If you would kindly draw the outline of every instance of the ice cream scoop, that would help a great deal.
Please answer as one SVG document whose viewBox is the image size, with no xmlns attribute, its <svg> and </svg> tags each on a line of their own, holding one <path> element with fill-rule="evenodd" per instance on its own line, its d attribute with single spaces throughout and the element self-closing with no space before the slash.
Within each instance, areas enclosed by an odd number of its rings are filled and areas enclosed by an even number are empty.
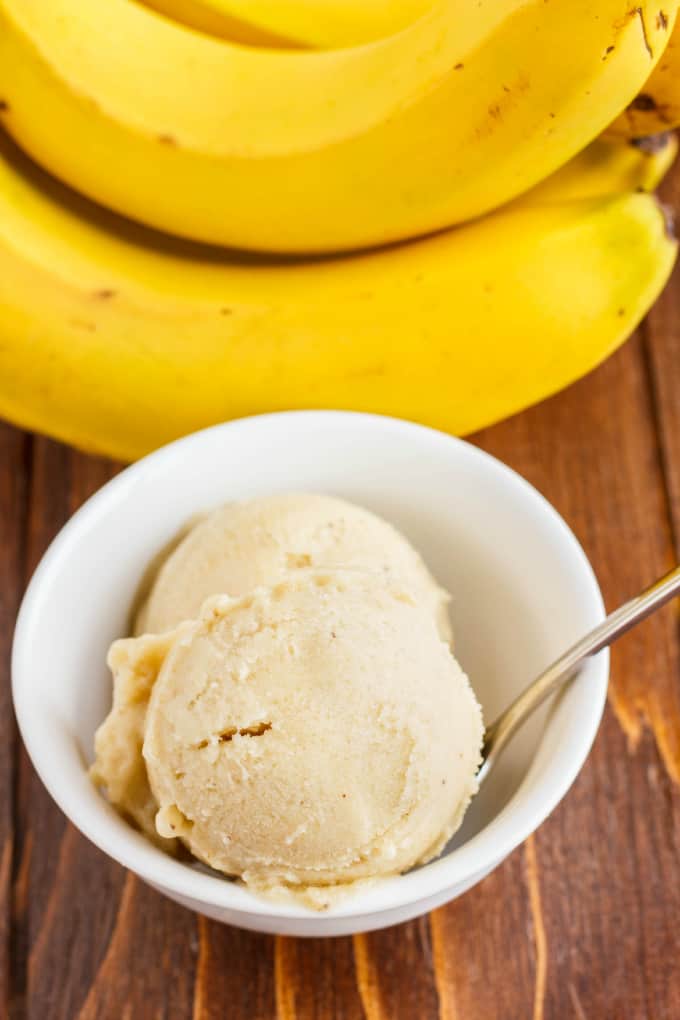
<svg viewBox="0 0 680 1020">
<path fill-rule="evenodd" d="M 225 505 L 190 522 L 162 561 L 136 619 L 136 634 L 171 632 L 183 620 L 196 618 L 205 599 L 218 593 L 238 596 L 319 565 L 368 569 L 383 578 L 401 579 L 416 601 L 434 616 L 441 638 L 452 640 L 448 614 L 449 594 L 436 583 L 418 553 L 394 527 L 371 512 L 343 500 L 317 493 L 277 494 Z M 155 823 L 157 808 L 142 755 L 146 711 L 158 664 L 168 641 L 148 637 L 142 646 L 113 645 L 108 659 L 114 678 L 113 708 L 95 735 L 95 760 L 90 774 L 120 812 L 168 852 L 178 849 L 177 840 L 160 838 Z"/>
<path fill-rule="evenodd" d="M 419 554 L 400 532 L 385 520 L 359 506 L 328 495 L 309 493 L 282 493 L 228 504 L 198 519 L 161 565 L 147 598 L 136 618 L 135 633 L 168 631 L 184 619 L 194 619 L 206 597 L 217 594 L 243 595 L 262 585 L 268 585 L 300 569 L 342 567 L 367 569 L 401 579 L 436 617 L 443 639 L 451 640 L 451 630 L 447 612 L 449 596 L 432 577 Z"/>
<path fill-rule="evenodd" d="M 147 772 L 142 755 L 145 721 L 151 691 L 174 636 L 174 632 L 161 635 L 145 635 L 133 640 L 116 641 L 110 649 L 107 661 L 113 676 L 113 703 L 109 713 L 95 734 L 95 759 L 90 769 L 90 776 L 95 785 L 105 790 L 109 800 L 125 818 L 168 853 L 175 853 L 179 847 L 176 839 L 166 839 L 159 835 L 155 822 L 158 806 L 149 785 Z"/>
<path fill-rule="evenodd" d="M 158 809 L 156 825 L 161 837 L 179 837 L 198 860 L 263 891 L 293 890 L 318 907 L 326 905 L 334 891 L 358 880 L 399 873 L 437 854 L 456 829 L 475 790 L 482 736 L 481 712 L 468 681 L 437 631 L 433 617 L 399 581 L 363 571 L 304 571 L 236 600 L 225 596 L 207 602 L 196 620 L 179 626 L 159 667 L 159 639 L 132 639 L 118 644 L 128 662 L 138 656 L 137 670 L 157 672 L 146 717 L 144 758 Z"/>
</svg>

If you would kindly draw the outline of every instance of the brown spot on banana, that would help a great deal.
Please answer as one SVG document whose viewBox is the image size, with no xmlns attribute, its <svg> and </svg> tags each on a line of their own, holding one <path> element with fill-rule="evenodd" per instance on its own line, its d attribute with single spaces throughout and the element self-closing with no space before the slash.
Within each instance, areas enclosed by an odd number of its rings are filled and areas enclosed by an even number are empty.
<svg viewBox="0 0 680 1020">
<path fill-rule="evenodd" d="M 640 93 L 630 104 L 631 109 L 644 112 L 651 112 L 657 110 L 657 103 L 652 95 L 645 93 Z"/>
<path fill-rule="evenodd" d="M 643 38 L 645 46 L 650 57 L 650 59 L 654 59 L 654 53 L 650 41 L 643 7 L 637 6 L 632 13 L 633 15 L 639 17 L 642 29 Z"/>
</svg>

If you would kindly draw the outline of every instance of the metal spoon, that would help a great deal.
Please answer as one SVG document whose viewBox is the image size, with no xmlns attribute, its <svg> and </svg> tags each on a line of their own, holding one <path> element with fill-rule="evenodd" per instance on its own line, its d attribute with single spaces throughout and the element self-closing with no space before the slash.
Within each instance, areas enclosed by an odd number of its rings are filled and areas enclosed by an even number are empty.
<svg viewBox="0 0 680 1020">
<path fill-rule="evenodd" d="M 485 731 L 482 753 L 482 762 L 477 777 L 479 784 L 485 779 L 505 746 L 532 713 L 555 691 L 575 678 L 586 660 L 610 645 L 621 636 L 680 593 L 680 565 L 639 595 L 626 603 L 607 617 L 601 624 L 585 636 L 551 665 L 536 679 L 518 697 Z"/>
</svg>

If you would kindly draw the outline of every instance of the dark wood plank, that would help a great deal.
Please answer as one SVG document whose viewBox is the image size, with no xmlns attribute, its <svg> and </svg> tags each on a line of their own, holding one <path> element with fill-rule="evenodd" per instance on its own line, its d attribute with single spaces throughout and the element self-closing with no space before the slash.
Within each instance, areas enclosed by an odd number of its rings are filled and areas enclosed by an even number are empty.
<svg viewBox="0 0 680 1020">
<path fill-rule="evenodd" d="M 680 264 L 671 282 L 646 320 L 644 331 L 651 381 L 655 398 L 659 434 L 667 484 L 677 553 L 680 558 Z M 676 232 L 680 232 L 680 165 L 664 185 L 662 195 L 676 222 Z"/>
<path fill-rule="evenodd" d="M 364 1016 L 361 993 L 358 986 L 354 962 L 352 940 L 348 938 L 325 940 L 303 940 L 288 938 L 276 938 L 275 944 L 276 1020 L 324 1020 L 328 1017 L 338 1020 L 352 1020 Z M 367 1020 L 373 1020 L 373 1015 L 366 1010 Z"/>
<path fill-rule="evenodd" d="M 441 1020 L 505 1020 L 509 1017 L 530 1017 L 537 976 L 540 984 L 544 970 L 544 947 L 542 914 L 535 896 L 538 890 L 534 872 L 534 848 L 530 845 L 517 852 L 480 884 L 458 900 L 434 912 L 431 916 L 435 984 L 438 991 Z"/>
<path fill-rule="evenodd" d="M 15 843 L 14 823 L 15 779 L 14 763 L 16 759 L 17 739 L 11 704 L 10 675 L 11 639 L 24 575 L 25 531 L 28 468 L 32 439 L 0 423 L 0 1014 L 7 1015 L 13 1002 L 21 1002 L 23 991 L 19 975 L 10 974 L 10 950 L 13 939 L 11 890 Z M 16 834 L 17 845 L 22 838 Z"/>
<path fill-rule="evenodd" d="M 92 958 L 77 984 L 81 994 L 77 1011 L 55 1014 L 43 1012 L 50 993 L 42 981 L 43 991 L 32 999 L 31 1017 L 61 1015 L 78 1020 L 108 1020 L 119 1017 L 123 1020 L 182 1020 L 193 1016 L 195 974 L 198 949 L 197 917 L 158 894 L 118 867 L 103 861 L 98 852 L 95 873 L 100 873 L 104 864 L 114 872 L 116 894 L 113 898 L 114 926 L 102 922 L 91 906 L 87 906 L 87 923 L 97 922 L 97 933 L 104 949 L 97 963 Z M 53 963 L 64 962 L 64 953 L 57 948 Z M 97 888 L 92 890 L 99 904 L 103 899 L 103 893 Z M 68 921 L 74 912 L 65 908 Z M 86 853 L 80 852 L 81 863 Z"/>
<path fill-rule="evenodd" d="M 88 895 L 101 877 L 103 893 L 110 894 L 106 876 L 91 867 L 80 867 L 74 856 L 76 847 L 84 845 L 48 797 L 34 773 L 22 748 L 18 764 L 17 817 L 23 840 L 20 850 L 14 896 L 17 937 L 22 949 L 17 965 L 25 985 L 25 1015 L 31 1017 L 35 1012 L 36 995 L 41 1001 L 42 1016 L 72 1017 L 82 989 L 81 972 L 99 948 L 95 928 L 89 917 L 82 923 Z M 66 448 L 39 438 L 34 444 L 33 469 L 30 481 L 27 551 L 27 578 L 33 570 L 44 550 L 71 512 L 73 504 L 69 493 L 72 455 Z M 80 923 L 81 931 L 91 929 L 87 938 L 77 940 L 77 928 Z M 56 957 L 54 966 L 42 966 L 42 961 Z M 112 905 L 110 896 L 101 902 L 104 910 Z M 90 862 L 98 856 L 88 851 Z"/>
<path fill-rule="evenodd" d="M 436 1017 L 438 1013 L 438 994 L 435 979 L 435 969 L 430 922 L 426 916 L 404 925 L 354 937 L 357 982 L 364 1010 L 369 1020 L 404 1019 L 415 1017 Z"/>
<path fill-rule="evenodd" d="M 276 1015 L 276 1003 L 274 961 L 274 938 L 240 930 L 199 917 L 198 922 L 199 943 L 198 962 L 194 990 L 192 1020 L 221 1020 L 225 1017 L 250 1017 L 254 1020 L 269 1020 Z"/>
</svg>

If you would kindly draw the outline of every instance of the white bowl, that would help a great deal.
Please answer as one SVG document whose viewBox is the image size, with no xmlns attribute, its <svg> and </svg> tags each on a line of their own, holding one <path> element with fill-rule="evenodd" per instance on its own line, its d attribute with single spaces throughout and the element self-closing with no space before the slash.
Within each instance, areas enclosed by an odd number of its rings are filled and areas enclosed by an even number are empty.
<svg viewBox="0 0 680 1020">
<path fill-rule="evenodd" d="M 171 444 L 124 471 L 84 505 L 53 542 L 31 580 L 18 619 L 13 648 L 13 693 L 19 726 L 34 766 L 51 795 L 67 816 L 99 848 L 174 900 L 220 921 L 266 932 L 313 936 L 345 934 L 379 928 L 415 917 L 463 893 L 491 871 L 546 818 L 570 787 L 587 756 L 598 727 L 606 697 L 608 658 L 605 653 L 589 663 L 577 682 L 517 736 L 474 801 L 461 831 L 439 860 L 356 894 L 325 914 L 267 902 L 234 883 L 168 857 L 127 825 L 94 789 L 87 774 L 95 729 L 108 710 L 112 689 L 104 658 L 111 640 L 126 633 L 129 610 L 145 566 L 193 513 L 228 500 L 276 491 L 315 490 L 338 494 L 376 511 L 400 528 L 423 554 L 438 579 L 452 591 L 456 650 L 490 720 L 545 666 L 580 635 L 603 619 L 603 602 L 593 572 L 577 540 L 554 509 L 520 476 L 471 445 L 419 426 L 383 417 L 337 412 L 293 412 L 256 417 L 214 427 Z"/>
</svg>

